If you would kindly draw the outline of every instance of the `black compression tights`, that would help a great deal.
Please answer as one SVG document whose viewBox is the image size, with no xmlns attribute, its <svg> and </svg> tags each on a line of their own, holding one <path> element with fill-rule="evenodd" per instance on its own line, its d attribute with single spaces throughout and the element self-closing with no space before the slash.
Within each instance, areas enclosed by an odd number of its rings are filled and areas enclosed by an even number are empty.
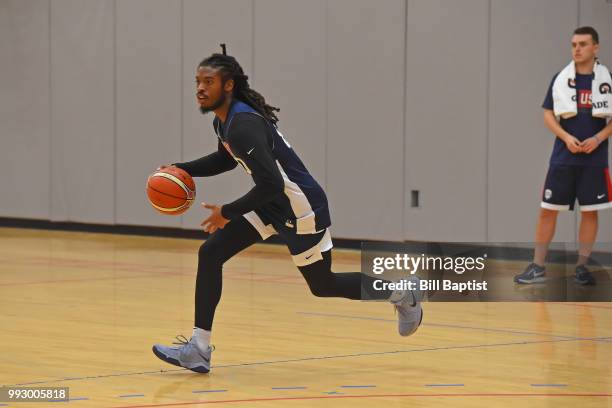
<svg viewBox="0 0 612 408">
<path fill-rule="evenodd" d="M 195 326 L 207 330 L 211 330 L 215 310 L 220 299 L 222 290 L 222 268 L 224 263 L 236 254 L 257 242 L 261 241 L 261 237 L 254 227 L 243 217 L 239 217 L 228 223 L 223 229 L 219 229 L 209 237 L 199 249 L 198 269 L 196 282 L 195 305 Z M 359 272 L 333 273 L 331 269 L 331 249 L 322 253 L 323 259 L 309 265 L 298 267 L 313 294 L 320 297 L 339 297 L 351 299 L 362 299 L 362 285 L 368 299 L 387 299 L 390 295 L 390 291 L 372 291 L 373 278 Z"/>
</svg>

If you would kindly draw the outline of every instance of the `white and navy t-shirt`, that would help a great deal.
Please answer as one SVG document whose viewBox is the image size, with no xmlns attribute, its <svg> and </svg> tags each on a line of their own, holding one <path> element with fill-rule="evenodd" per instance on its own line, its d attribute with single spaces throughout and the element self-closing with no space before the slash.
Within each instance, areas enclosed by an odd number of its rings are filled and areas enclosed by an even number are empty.
<svg viewBox="0 0 612 408">
<path fill-rule="evenodd" d="M 576 74 L 575 86 L 576 90 L 577 115 L 567 119 L 561 118 L 560 123 L 561 127 L 573 136 L 582 141 L 593 136 L 603 129 L 606 125 L 606 118 L 592 117 L 592 107 L 591 92 L 593 75 L 588 75 Z M 588 166 L 607 167 L 608 163 L 608 141 L 607 139 L 597 147 L 594 151 L 589 154 L 583 153 L 573 154 L 561 139 L 556 138 L 550 161 L 551 164 L 576 165 Z M 552 93 L 552 88 L 558 73 L 553 78 L 550 84 L 545 98 L 542 107 L 550 110 L 554 110 L 554 105 Z"/>
<path fill-rule="evenodd" d="M 222 206 L 222 215 L 229 220 L 254 210 L 266 224 L 281 225 L 295 229 L 296 234 L 312 234 L 323 230 L 331 225 L 327 199 L 323 189 L 308 171 L 293 149 L 276 127 L 249 105 L 239 100 L 233 100 L 224 124 L 216 116 L 212 124 L 218 137 L 218 150 L 209 155 L 191 162 L 175 164 L 195 177 L 211 176 L 234 168 L 239 164 L 247 174 L 251 176 L 255 184 L 253 188 L 243 196 L 232 202 Z"/>
</svg>

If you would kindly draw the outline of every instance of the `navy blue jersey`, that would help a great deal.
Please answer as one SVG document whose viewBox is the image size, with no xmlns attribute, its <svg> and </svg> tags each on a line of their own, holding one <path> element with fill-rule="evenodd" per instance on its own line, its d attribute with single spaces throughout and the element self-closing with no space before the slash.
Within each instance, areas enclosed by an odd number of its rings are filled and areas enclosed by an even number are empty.
<svg viewBox="0 0 612 408">
<path fill-rule="evenodd" d="M 607 122 L 605 118 L 592 117 L 592 110 L 591 93 L 593 74 L 588 75 L 576 74 L 576 89 L 577 115 L 571 118 L 566 119 L 560 118 L 560 124 L 563 129 L 573 136 L 582 141 L 595 135 L 605 127 Z M 590 154 L 582 153 L 575 154 L 571 153 L 563 141 L 558 136 L 555 141 L 553 150 L 550 161 L 551 164 L 577 165 L 588 166 L 597 166 L 606 167 L 608 164 L 608 141 L 607 139 L 602 143 Z M 546 96 L 542 105 L 544 109 L 554 110 L 554 105 L 552 93 L 553 85 L 558 73 L 553 78 L 549 86 Z"/>
<path fill-rule="evenodd" d="M 215 175 L 233 168 L 238 164 L 252 177 L 255 185 L 247 194 L 230 203 L 223 205 L 221 211 L 224 218 L 231 219 L 254 210 L 266 224 L 281 225 L 294 229 L 297 234 L 312 234 L 323 230 L 331 225 L 327 199 L 323 189 L 308 171 L 303 163 L 275 125 L 268 121 L 252 107 L 238 100 L 233 100 L 224 123 L 216 116 L 212 124 L 219 141 L 217 151 L 202 158 L 191 162 L 175 164 L 195 177 Z"/>
</svg>

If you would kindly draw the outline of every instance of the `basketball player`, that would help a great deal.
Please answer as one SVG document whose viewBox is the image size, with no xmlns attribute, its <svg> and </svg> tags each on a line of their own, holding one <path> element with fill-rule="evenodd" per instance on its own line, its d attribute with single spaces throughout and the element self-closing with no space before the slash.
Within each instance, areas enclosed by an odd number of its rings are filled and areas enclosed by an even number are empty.
<svg viewBox="0 0 612 408">
<path fill-rule="evenodd" d="M 586 266 L 596 238 L 598 227 L 598 210 L 612 208 L 612 187 L 608 166 L 608 139 L 612 133 L 612 123 L 606 123 L 606 118 L 611 116 L 612 99 L 610 73 L 597 59 L 599 44 L 598 32 L 591 27 L 580 27 L 574 31 L 571 41 L 573 61 L 563 70 L 554 76 L 543 103 L 545 125 L 556 137 L 544 188 L 539 219 L 536 230 L 536 242 L 533 261 L 522 274 L 515 276 L 514 281 L 521 284 L 545 282 L 545 260 L 549 245 L 554 235 L 558 211 L 573 210 L 575 199 L 579 202 L 581 213 L 579 236 L 579 256 L 575 271 L 575 283 L 591 286 L 597 282 Z"/>
<path fill-rule="evenodd" d="M 153 345 L 155 355 L 166 362 L 202 373 L 209 373 L 212 348 L 210 343 L 213 320 L 222 289 L 222 267 L 225 262 L 244 249 L 275 234 L 280 235 L 286 243 L 295 264 L 305 279 L 312 293 L 319 297 L 338 297 L 350 299 L 362 299 L 362 287 L 367 299 L 388 299 L 398 312 L 398 328 L 400 335 L 407 336 L 415 332 L 420 325 L 423 313 L 417 292 L 408 291 L 375 291 L 372 286 L 374 279 L 358 272 L 336 273 L 331 272 L 331 255 L 332 241 L 329 229 L 331 222 L 325 193 L 276 126 L 278 119 L 275 112 L 280 110 L 267 104 L 263 96 L 251 88 L 241 67 L 234 57 L 227 55 L 223 44 L 223 53 L 210 55 L 199 64 L 196 75 L 197 99 L 201 113 L 214 112 L 213 128 L 218 138 L 218 150 L 195 161 L 173 164 L 195 177 L 210 177 L 230 170 L 239 165 L 254 180 L 254 187 L 243 196 L 225 205 L 202 204 L 212 212 L 201 224 L 210 235 L 199 250 L 195 300 L 195 322 L 192 336 L 188 341 L 184 336 L 176 346 Z"/>
</svg>

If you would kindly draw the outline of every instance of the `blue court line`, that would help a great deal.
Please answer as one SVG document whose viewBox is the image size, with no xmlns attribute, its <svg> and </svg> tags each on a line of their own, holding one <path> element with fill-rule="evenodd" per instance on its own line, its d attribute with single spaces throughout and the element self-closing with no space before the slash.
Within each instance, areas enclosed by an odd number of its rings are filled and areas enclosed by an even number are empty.
<svg viewBox="0 0 612 408">
<path fill-rule="evenodd" d="M 464 384 L 426 384 L 423 386 L 428 387 L 461 387 L 466 385 Z"/>
<path fill-rule="evenodd" d="M 566 384 L 531 384 L 532 387 L 565 387 L 568 385 Z"/>
<path fill-rule="evenodd" d="M 526 340 L 510 342 L 446 346 L 394 350 L 365 353 L 343 354 L 326 356 L 308 357 L 279 360 L 273 360 L 212 366 L 213 369 L 244 367 L 288 363 L 325 360 L 345 358 L 377 356 L 407 353 L 435 351 L 458 350 L 464 350 L 496 347 L 540 344 L 582 341 L 598 341 L 612 339 L 612 337 L 592 337 L 590 338 L 578 338 L 547 340 L 536 340 L 532 341 Z M 78 378 L 79 380 L 138 375 L 149 374 L 161 374 L 169 372 L 177 372 L 188 371 L 184 367 L 179 369 L 159 370 L 116 374 L 112 374 L 89 376 Z M 13 386 L 20 386 L 33 384 L 50 383 L 59 383 L 67 380 L 57 379 L 59 380 L 39 381 L 32 383 L 9 384 Z"/>
<path fill-rule="evenodd" d="M 376 385 L 341 385 L 340 388 L 371 388 L 376 387 Z"/>
<path fill-rule="evenodd" d="M 217 390 L 193 390 L 192 393 L 213 393 L 222 392 L 226 392 L 228 391 L 224 389 L 221 389 Z"/>
<path fill-rule="evenodd" d="M 70 398 L 67 400 L 57 400 L 45 401 L 48 402 L 67 402 L 81 400 L 87 400 L 90 398 L 86 397 L 77 397 L 75 398 Z"/>
<path fill-rule="evenodd" d="M 288 390 L 303 389 L 307 389 L 307 387 L 305 386 L 296 386 L 294 387 L 271 387 L 271 389 L 276 390 Z"/>
<path fill-rule="evenodd" d="M 467 326 L 461 325 L 433 323 L 423 322 L 422 325 L 425 326 L 450 328 L 461 329 L 485 331 L 496 332 L 520 335 L 534 335 L 545 336 L 564 339 L 578 339 L 578 337 L 537 332 L 527 331 L 522 331 L 510 329 L 505 329 L 482 327 Z M 328 317 L 374 321 L 391 322 L 397 322 L 397 319 L 391 319 L 368 317 L 327 313 L 321 312 L 309 312 L 299 311 L 295 313 L 306 315 Z"/>
<path fill-rule="evenodd" d="M 122 398 L 139 397 L 144 397 L 144 394 L 128 394 L 126 395 L 119 395 L 118 398 Z"/>
</svg>

